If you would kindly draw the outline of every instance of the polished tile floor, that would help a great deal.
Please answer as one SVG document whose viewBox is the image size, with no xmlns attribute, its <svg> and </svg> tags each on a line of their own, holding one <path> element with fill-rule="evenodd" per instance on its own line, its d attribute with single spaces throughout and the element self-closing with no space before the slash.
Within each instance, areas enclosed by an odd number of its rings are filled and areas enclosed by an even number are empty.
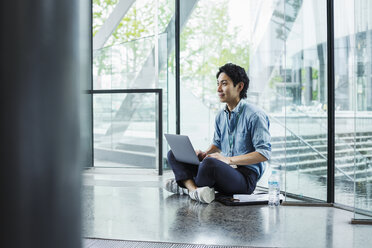
<svg viewBox="0 0 372 248">
<path fill-rule="evenodd" d="M 372 247 L 372 226 L 362 225 L 351 225 L 350 221 L 353 216 L 351 212 L 335 208 L 325 207 L 308 207 L 282 206 L 273 209 L 265 205 L 231 207 L 225 206 L 218 202 L 213 202 L 209 205 L 199 204 L 189 199 L 187 195 L 173 195 L 162 188 L 164 181 L 172 176 L 168 171 L 162 176 L 158 176 L 154 170 L 97 168 L 84 171 L 82 192 L 83 198 L 83 237 L 128 240 L 154 241 L 196 244 L 206 244 L 266 247 Z"/>
</svg>

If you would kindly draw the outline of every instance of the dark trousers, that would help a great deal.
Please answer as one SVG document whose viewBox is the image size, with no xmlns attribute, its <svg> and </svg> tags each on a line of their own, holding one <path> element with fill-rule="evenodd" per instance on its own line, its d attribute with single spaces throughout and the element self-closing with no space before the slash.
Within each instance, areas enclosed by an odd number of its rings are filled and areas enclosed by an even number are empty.
<svg viewBox="0 0 372 248">
<path fill-rule="evenodd" d="M 175 175 L 175 178 L 179 186 L 184 187 L 182 181 L 189 179 L 193 179 L 195 183 L 198 187 L 202 187 L 206 186 L 216 188 L 214 189 L 223 194 L 252 194 L 255 188 L 257 181 L 257 176 L 252 170 L 246 177 L 237 169 L 232 168 L 231 166 L 217 159 L 206 157 L 199 165 L 195 165 L 178 162 L 170 150 L 168 153 L 168 161 Z"/>
</svg>

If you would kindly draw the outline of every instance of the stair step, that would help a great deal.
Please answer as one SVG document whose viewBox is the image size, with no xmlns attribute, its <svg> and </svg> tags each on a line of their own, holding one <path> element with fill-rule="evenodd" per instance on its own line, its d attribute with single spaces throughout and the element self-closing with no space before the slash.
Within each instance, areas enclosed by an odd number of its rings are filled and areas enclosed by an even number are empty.
<svg viewBox="0 0 372 248">
<path fill-rule="evenodd" d="M 297 170 L 299 173 L 310 174 L 325 178 L 327 177 L 327 160 L 323 158 L 316 152 L 312 148 L 313 148 L 325 157 L 327 153 L 327 137 L 323 135 L 301 136 L 305 141 L 313 147 L 311 148 L 302 141 L 296 137 L 289 135 L 286 141 L 284 137 L 277 137 L 273 138 L 271 143 L 272 147 L 272 158 L 270 162 L 274 168 L 284 170 L 293 171 Z M 336 164 L 337 168 L 335 174 L 335 179 L 346 180 L 354 179 L 355 172 L 355 182 L 368 182 L 372 181 L 372 165 L 367 165 L 366 160 L 372 164 L 372 132 L 362 132 L 356 134 L 356 138 L 353 133 L 337 134 L 335 146 L 336 147 L 335 156 Z M 357 149 L 357 160 L 354 165 L 354 153 Z M 280 166 L 276 166 L 272 164 L 277 164 Z M 285 163 L 286 168 L 283 167 Z"/>
<path fill-rule="evenodd" d="M 353 181 L 359 182 L 366 181 L 372 181 L 372 167 L 371 167 L 367 169 L 358 170 L 355 172 L 356 178 L 355 180 L 353 179 Z M 321 167 L 303 169 L 299 169 L 298 171 L 299 173 L 303 173 L 317 175 L 320 177 L 326 177 L 327 175 L 327 166 L 319 166 Z M 336 169 L 335 178 L 340 178 L 345 177 L 345 174 L 351 177 L 351 178 L 354 178 L 354 170 L 345 171 L 344 169 L 344 173 Z M 344 167 L 350 166 L 353 170 L 353 165 L 344 165 L 342 166 L 338 166 L 338 168 L 342 167 L 346 168 Z M 356 166 L 362 166 L 366 164 L 360 163 Z"/>
<path fill-rule="evenodd" d="M 285 151 L 301 150 L 310 149 L 309 147 L 305 145 L 300 145 L 302 146 L 295 147 L 275 146 L 272 145 L 272 148 L 273 152 L 279 152 L 281 153 Z M 357 143 L 357 149 L 361 149 L 360 148 L 360 146 L 367 147 L 372 147 L 372 142 L 370 141 L 364 141 L 366 142 Z M 316 149 L 325 149 L 329 146 L 327 144 L 323 144 L 321 145 L 314 145 L 313 147 Z M 337 147 L 344 146 L 348 146 L 353 148 L 353 144 L 344 144 L 336 143 L 335 146 Z M 358 147 L 359 145 L 359 148 Z"/>
<path fill-rule="evenodd" d="M 156 151 L 156 150 L 155 146 L 143 145 L 139 145 L 123 143 L 120 143 L 116 145 L 115 149 L 117 150 L 132 151 L 137 152 L 139 151 L 147 153 L 155 153 Z"/>
<path fill-rule="evenodd" d="M 315 165 L 325 163 L 327 163 L 328 162 L 324 159 L 317 158 L 317 159 L 307 160 L 288 162 L 286 164 L 287 168 L 295 167 L 297 168 L 298 166 L 307 167 L 310 165 Z M 345 157 L 341 157 L 343 158 L 337 157 L 335 158 L 336 162 L 336 164 L 338 160 L 338 164 L 342 164 L 342 161 L 348 161 L 346 160 L 354 161 L 354 156 L 349 156 Z M 279 162 L 275 160 L 271 160 L 272 164 L 280 164 L 282 163 L 277 163 Z M 371 158 L 372 158 L 372 154 L 370 154 L 366 157 Z M 310 168 L 312 168 L 313 167 L 308 167 Z M 284 164 L 283 162 L 282 164 Z"/>
<path fill-rule="evenodd" d="M 303 169 L 299 169 L 300 172 L 309 173 L 317 172 L 321 172 L 324 174 L 326 174 L 327 168 L 327 166 L 318 166 L 320 167 L 307 168 Z M 354 165 L 355 164 L 342 164 L 336 166 L 337 168 L 343 170 L 345 172 L 354 171 Z M 362 162 L 358 163 L 356 163 L 355 166 L 359 167 L 364 166 L 366 166 L 366 164 Z M 358 171 L 365 171 L 365 168 L 361 169 L 356 170 Z M 337 169 L 335 170 L 338 171 Z"/>
<path fill-rule="evenodd" d="M 321 156 L 319 155 L 321 154 L 326 157 L 328 153 L 324 152 L 320 152 L 320 154 L 317 153 L 314 151 L 306 153 L 304 153 L 288 154 L 280 156 L 273 156 L 271 157 L 275 157 L 276 160 L 280 160 L 287 159 L 287 160 L 295 158 L 308 157 Z M 354 149 L 345 149 L 343 150 L 336 150 L 335 152 L 336 158 L 343 158 L 343 155 L 348 154 L 354 154 Z M 356 151 L 360 152 L 371 152 L 371 154 L 357 154 L 360 158 L 364 157 L 365 158 L 371 158 L 372 156 L 372 147 L 370 148 L 366 148 L 359 150 Z M 352 158 L 354 158 L 354 155 L 352 155 Z"/>
<path fill-rule="evenodd" d="M 156 166 L 156 155 L 153 153 L 133 151 L 127 151 L 112 149 L 98 148 L 94 148 L 94 155 L 96 159 L 106 161 L 136 166 L 143 168 L 155 168 Z"/>
<path fill-rule="evenodd" d="M 303 139 L 304 140 L 309 143 L 315 142 L 319 142 L 321 141 L 325 143 L 327 142 L 327 138 L 312 138 L 302 137 Z M 281 138 L 275 137 L 277 138 L 272 138 L 271 144 L 279 144 L 284 143 L 284 137 L 279 137 Z M 287 136 L 287 144 L 300 142 L 303 143 L 296 137 L 294 137 L 290 139 L 289 140 Z M 356 136 L 357 141 L 358 140 L 363 139 L 371 139 L 372 141 L 372 135 L 368 135 L 364 136 Z M 354 140 L 354 136 L 345 136 L 343 137 L 338 137 L 342 140 Z M 337 138 L 336 141 L 337 143 Z"/>
</svg>

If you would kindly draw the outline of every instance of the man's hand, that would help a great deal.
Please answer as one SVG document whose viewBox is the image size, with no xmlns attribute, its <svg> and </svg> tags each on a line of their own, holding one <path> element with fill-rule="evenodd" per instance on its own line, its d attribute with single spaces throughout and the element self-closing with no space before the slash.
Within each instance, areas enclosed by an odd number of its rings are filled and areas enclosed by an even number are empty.
<svg viewBox="0 0 372 248">
<path fill-rule="evenodd" d="M 201 161 L 207 156 L 207 153 L 200 150 L 195 150 L 195 152 L 200 162 Z"/>
<path fill-rule="evenodd" d="M 227 157 L 225 157 L 219 153 L 214 153 L 207 155 L 207 157 L 211 157 L 219 160 L 227 164 L 231 163 L 230 162 L 229 158 Z"/>
</svg>

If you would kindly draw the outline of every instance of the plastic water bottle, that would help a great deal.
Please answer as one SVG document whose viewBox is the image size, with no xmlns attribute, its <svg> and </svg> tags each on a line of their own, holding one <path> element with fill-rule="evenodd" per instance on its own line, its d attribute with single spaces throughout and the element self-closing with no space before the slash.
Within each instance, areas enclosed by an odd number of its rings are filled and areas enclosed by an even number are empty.
<svg viewBox="0 0 372 248">
<path fill-rule="evenodd" d="M 268 205 L 271 206 L 278 206 L 280 203 L 279 194 L 280 196 L 280 188 L 279 175 L 277 171 L 273 170 L 271 175 L 268 181 L 268 186 L 269 196 Z"/>
</svg>

